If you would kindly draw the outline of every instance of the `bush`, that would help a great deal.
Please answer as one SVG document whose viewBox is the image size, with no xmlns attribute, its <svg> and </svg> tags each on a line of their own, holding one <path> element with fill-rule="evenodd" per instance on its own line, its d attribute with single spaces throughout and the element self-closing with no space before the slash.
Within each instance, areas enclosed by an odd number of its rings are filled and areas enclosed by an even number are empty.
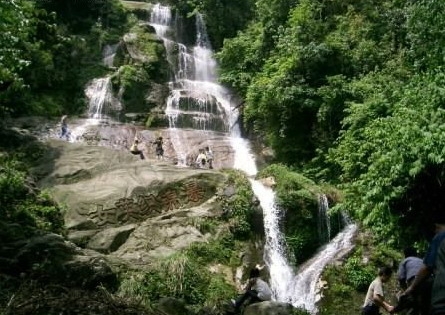
<svg viewBox="0 0 445 315">
<path fill-rule="evenodd" d="M 191 257 L 198 262 L 202 264 L 206 264 L 214 262 L 225 264 L 230 263 L 230 260 L 234 251 L 235 245 L 234 240 L 229 237 L 227 237 L 220 240 L 213 240 L 208 243 L 204 243 L 198 242 L 192 243 L 189 248 L 185 251 L 187 255 Z"/>
<path fill-rule="evenodd" d="M 359 257 L 353 256 L 348 259 L 345 265 L 345 273 L 347 281 L 352 287 L 359 291 L 365 292 L 370 284 L 376 276 L 376 271 L 372 267 L 368 265 L 364 265 L 361 261 Z"/>
<path fill-rule="evenodd" d="M 178 254 L 156 263 L 151 270 L 146 273 L 141 280 L 140 285 L 134 287 L 130 286 L 133 293 L 139 296 L 145 296 L 145 301 L 154 302 L 163 297 L 172 297 L 185 300 L 189 304 L 202 304 L 206 299 L 207 288 L 210 282 L 210 276 L 209 272 L 184 254 Z"/>
<path fill-rule="evenodd" d="M 226 213 L 229 223 L 231 231 L 236 239 L 245 240 L 250 237 L 252 230 L 251 224 L 254 211 L 253 202 L 254 195 L 251 186 L 244 173 L 234 170 L 228 170 L 227 172 L 229 177 L 227 184 L 234 186 L 236 192 L 233 196 L 226 198 L 222 198 L 221 202 L 224 213 Z"/>
<path fill-rule="evenodd" d="M 12 158 L 3 158 L 3 165 L 0 169 L 0 218 L 3 226 L 8 228 L 0 230 L 1 237 L 4 241 L 13 240 L 20 236 L 23 237 L 32 235 L 37 230 L 60 233 L 63 231 L 63 219 L 61 209 L 57 207 L 46 192 L 39 192 L 28 178 L 23 164 Z"/>
<path fill-rule="evenodd" d="M 25 178 L 26 174 L 22 171 L 18 170 L 18 162 L 13 160 L 11 161 L 6 161 L 0 169 L 0 214 L 2 218 L 10 218 L 12 215 L 11 211 L 15 207 L 16 203 L 23 201 L 27 196 L 27 190 L 25 186 Z"/>
</svg>

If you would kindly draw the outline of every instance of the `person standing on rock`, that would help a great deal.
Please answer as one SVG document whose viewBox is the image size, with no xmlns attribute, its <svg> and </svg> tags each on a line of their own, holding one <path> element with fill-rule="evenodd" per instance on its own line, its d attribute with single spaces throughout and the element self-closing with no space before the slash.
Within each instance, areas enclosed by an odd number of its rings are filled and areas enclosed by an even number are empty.
<svg viewBox="0 0 445 315">
<path fill-rule="evenodd" d="M 380 315 L 380 307 L 384 308 L 387 312 L 391 313 L 393 311 L 394 307 L 387 302 L 384 297 L 384 288 L 383 284 L 387 282 L 390 278 L 392 274 L 392 269 L 386 266 L 379 269 L 378 275 L 370 285 L 367 292 L 362 310 L 362 315 Z"/>
<path fill-rule="evenodd" d="M 238 312 L 242 305 L 248 300 L 248 304 L 251 304 L 264 301 L 268 301 L 272 299 L 272 294 L 271 290 L 269 286 L 265 281 L 260 278 L 260 270 L 265 267 L 257 265 L 250 272 L 249 277 L 248 284 L 247 282 L 245 293 L 235 300 L 231 300 L 236 312 Z"/>
<path fill-rule="evenodd" d="M 137 139 L 135 139 L 132 146 L 131 145 L 130 152 L 135 155 L 139 155 L 142 160 L 145 159 L 143 152 L 138 148 L 139 140 Z"/>
<path fill-rule="evenodd" d="M 63 115 L 61 119 L 61 132 L 59 138 L 66 138 L 66 140 L 69 140 L 69 133 L 67 123 L 67 115 Z"/>
<path fill-rule="evenodd" d="M 207 162 L 209 166 L 209 169 L 213 169 L 213 153 L 208 146 L 205 149 L 205 153 Z"/>
<path fill-rule="evenodd" d="M 163 160 L 164 151 L 163 146 L 163 139 L 164 138 L 160 137 L 153 142 L 156 147 L 156 155 L 157 159 Z"/>
</svg>

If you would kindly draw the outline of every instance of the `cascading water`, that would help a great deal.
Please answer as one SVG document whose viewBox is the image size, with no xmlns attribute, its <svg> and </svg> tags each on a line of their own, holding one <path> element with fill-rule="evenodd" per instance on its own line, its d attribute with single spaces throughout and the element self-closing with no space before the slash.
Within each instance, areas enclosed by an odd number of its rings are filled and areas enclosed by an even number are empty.
<svg viewBox="0 0 445 315">
<path fill-rule="evenodd" d="M 331 229 L 330 218 L 328 212 L 329 207 L 328 202 L 327 196 L 325 194 L 321 194 L 319 197 L 319 201 L 318 224 L 318 232 L 321 245 L 322 244 L 329 242 L 331 237 Z"/>
<path fill-rule="evenodd" d="M 111 103 L 112 98 L 111 91 L 111 84 L 110 77 L 106 77 L 104 78 L 94 79 L 91 84 L 86 87 L 85 93 L 89 100 L 89 107 L 88 112 L 89 118 L 99 121 L 103 118 L 103 112 L 102 114 L 104 104 Z"/>
<path fill-rule="evenodd" d="M 306 262 L 298 269 L 297 274 L 291 281 L 290 285 L 291 289 L 286 300 L 290 301 L 293 306 L 306 308 L 311 314 L 317 314 L 318 310 L 316 304 L 321 297 L 320 290 L 317 283 L 323 270 L 328 263 L 337 258 L 341 257 L 342 254 L 346 254 L 353 246 L 352 240 L 357 228 L 356 224 L 347 223 L 346 227 L 331 240 L 328 244 L 319 249 L 318 253 L 313 258 Z"/>
<path fill-rule="evenodd" d="M 185 161 L 188 148 L 188 144 L 183 137 L 185 128 L 195 128 L 205 131 L 210 129 L 225 133 L 229 139 L 234 152 L 234 168 L 242 170 L 249 175 L 253 190 L 263 209 L 266 238 L 265 251 L 265 261 L 269 268 L 271 289 L 276 300 L 291 303 L 295 306 L 303 307 L 315 314 L 317 310 L 315 305 L 318 300 L 316 285 L 323 269 L 339 252 L 352 246 L 351 240 L 356 228 L 351 223 L 328 244 L 313 258 L 299 269 L 297 276 L 287 261 L 285 253 L 285 239 L 279 228 L 279 221 L 281 217 L 280 209 L 275 205 L 275 196 L 273 190 L 253 179 L 257 172 L 254 155 L 252 155 L 249 142 L 241 137 L 240 129 L 238 123 L 238 111 L 231 102 L 231 94 L 224 88 L 215 82 L 216 63 L 213 58 L 204 23 L 201 15 L 196 14 L 197 44 L 190 52 L 184 44 L 176 43 L 167 37 L 172 19 L 170 9 L 158 4 L 153 7 L 150 23 L 155 29 L 158 36 L 163 39 L 174 74 L 173 80 L 170 84 L 171 92 L 167 102 L 166 114 L 169 120 L 171 138 L 179 161 Z"/>
<path fill-rule="evenodd" d="M 104 46 L 102 54 L 103 56 L 103 64 L 108 67 L 110 68 L 113 67 L 114 59 L 119 44 L 116 44 L 112 45 L 105 45 L 105 48 Z"/>
<path fill-rule="evenodd" d="M 270 277 L 270 284 L 275 300 L 290 302 L 288 298 L 289 293 L 292 289 L 289 279 L 294 278 L 294 273 L 291 267 L 290 267 L 284 254 L 286 249 L 284 237 L 279 228 L 279 222 L 281 218 L 281 214 L 275 203 L 275 194 L 271 188 L 265 186 L 259 182 L 254 180 L 251 180 L 253 190 L 258 198 L 263 209 L 264 222 L 266 238 L 264 253 L 266 263 L 269 269 Z"/>
<path fill-rule="evenodd" d="M 227 115 L 231 113 L 224 108 L 224 104 L 227 92 L 222 86 L 216 84 L 215 79 L 216 62 L 212 57 L 211 47 L 205 30 L 205 26 L 201 15 L 196 15 L 197 42 L 195 47 L 189 49 L 184 45 L 169 38 L 169 30 L 172 26 L 172 16 L 169 8 L 156 3 L 151 11 L 150 23 L 155 29 L 158 36 L 163 40 L 169 62 L 174 73 L 170 86 L 170 94 L 168 98 L 165 113 L 168 117 L 170 136 L 179 165 L 184 165 L 190 152 L 190 146 L 185 135 L 184 129 L 200 130 L 204 133 L 208 132 L 210 138 L 210 132 L 217 132 L 228 133 Z"/>
<path fill-rule="evenodd" d="M 122 109 L 119 101 L 113 97 L 110 77 L 107 77 L 95 79 L 90 82 L 85 89 L 85 94 L 89 101 L 87 115 L 88 113 L 88 118 L 81 123 L 81 124 L 70 130 L 71 134 L 70 139 L 71 143 L 79 140 L 89 127 L 100 124 L 104 119 L 108 119 L 107 115 L 111 109 L 118 110 Z"/>
</svg>

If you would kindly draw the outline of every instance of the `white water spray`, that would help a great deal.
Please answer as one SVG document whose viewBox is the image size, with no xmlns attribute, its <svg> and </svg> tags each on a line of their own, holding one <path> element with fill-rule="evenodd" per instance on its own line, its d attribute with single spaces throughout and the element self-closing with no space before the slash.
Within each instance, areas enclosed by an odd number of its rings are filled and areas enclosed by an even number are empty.
<svg viewBox="0 0 445 315">
<path fill-rule="evenodd" d="M 205 28 L 201 14 L 196 14 L 196 24 L 197 34 L 195 47 L 188 49 L 184 44 L 176 42 L 169 37 L 172 24 L 172 17 L 169 7 L 156 4 L 151 11 L 150 23 L 155 29 L 158 36 L 162 39 L 167 52 L 167 58 L 174 73 L 170 86 L 170 91 L 165 112 L 168 118 L 170 138 L 174 148 L 179 165 L 185 165 L 190 146 L 182 130 L 189 128 L 204 131 L 214 131 L 227 133 L 229 129 L 227 122 L 227 111 L 222 103 L 227 103 L 224 94 L 228 94 L 224 88 L 216 83 L 215 75 L 216 71 L 216 63 L 212 56 L 211 46 Z"/>
<path fill-rule="evenodd" d="M 331 237 L 331 230 L 330 217 L 328 213 L 329 206 L 327 196 L 324 194 L 320 194 L 318 200 L 319 198 L 318 219 L 318 232 L 321 245 L 322 244 L 329 242 Z"/>
<path fill-rule="evenodd" d="M 108 67 L 110 68 L 113 67 L 114 59 L 119 44 L 115 44 L 113 45 L 105 45 L 103 49 L 102 56 L 103 54 L 103 64 Z"/>
<path fill-rule="evenodd" d="M 104 113 L 110 110 L 110 108 L 120 109 L 120 104 L 117 100 L 113 98 L 111 90 L 111 84 L 110 77 L 105 77 L 92 80 L 85 89 L 85 94 L 89 100 L 88 107 L 88 118 L 81 124 L 70 130 L 70 141 L 74 142 L 78 141 L 90 126 L 99 125 L 103 120 L 107 118 Z"/>
<path fill-rule="evenodd" d="M 323 270 L 328 263 L 340 257 L 350 251 L 353 247 L 352 239 L 358 227 L 354 224 L 348 224 L 341 232 L 337 234 L 333 240 L 326 245 L 319 249 L 318 253 L 311 259 L 302 265 L 297 272 L 297 274 L 290 283 L 291 289 L 288 295 L 288 299 L 295 307 L 302 307 L 309 311 L 312 314 L 317 314 L 318 310 L 316 304 L 321 299 L 320 290 L 317 284 Z"/>
</svg>

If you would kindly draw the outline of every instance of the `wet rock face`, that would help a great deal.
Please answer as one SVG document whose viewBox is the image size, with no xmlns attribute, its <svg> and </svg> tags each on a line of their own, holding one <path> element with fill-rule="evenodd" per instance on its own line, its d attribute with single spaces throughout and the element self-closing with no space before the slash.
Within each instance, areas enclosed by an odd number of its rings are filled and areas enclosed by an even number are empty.
<svg viewBox="0 0 445 315">
<path fill-rule="evenodd" d="M 214 169 L 231 168 L 234 164 L 234 151 L 231 145 L 231 141 L 227 134 L 208 130 L 182 129 L 146 129 L 139 125 L 125 124 L 103 120 L 97 125 L 85 125 L 87 120 L 79 119 L 69 121 L 69 127 L 73 134 L 72 141 L 83 142 L 91 146 L 100 146 L 109 147 L 127 154 L 136 136 L 140 140 L 139 148 L 148 159 L 156 159 L 156 148 L 154 141 L 159 137 L 163 137 L 164 160 L 172 164 L 177 163 L 184 166 L 189 166 L 194 165 L 200 149 L 204 149 L 208 146 L 212 150 L 214 158 L 213 165 Z M 56 138 L 59 131 L 57 126 L 53 123 L 50 129 L 49 137 Z M 42 137 L 48 138 L 48 131 L 45 131 Z"/>
<path fill-rule="evenodd" d="M 48 188 L 57 202 L 66 206 L 65 224 L 69 231 L 68 238 L 78 245 L 104 253 L 111 254 L 133 262 L 142 264 L 157 256 L 166 256 L 196 241 L 205 241 L 207 236 L 203 235 L 193 224 L 193 218 L 206 217 L 217 215 L 215 197 L 218 187 L 225 181 L 225 175 L 215 171 L 176 166 L 169 161 L 160 161 L 150 158 L 142 160 L 126 151 L 122 151 L 100 146 L 93 146 L 82 143 L 70 143 L 63 141 L 49 141 L 50 148 L 33 172 L 39 179 L 39 186 Z"/>
</svg>

